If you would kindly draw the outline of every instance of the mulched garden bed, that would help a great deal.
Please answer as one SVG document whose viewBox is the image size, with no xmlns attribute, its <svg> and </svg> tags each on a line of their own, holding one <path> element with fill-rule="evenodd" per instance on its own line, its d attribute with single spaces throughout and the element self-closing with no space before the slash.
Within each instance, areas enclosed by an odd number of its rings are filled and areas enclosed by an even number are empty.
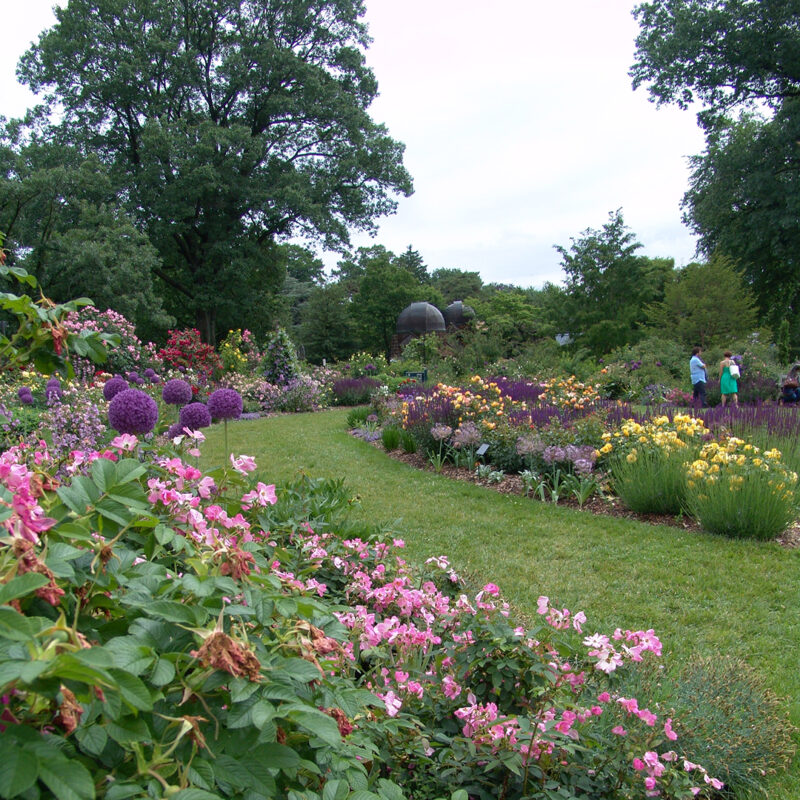
<svg viewBox="0 0 800 800">
<path fill-rule="evenodd" d="M 658 514 L 639 514 L 626 508 L 615 498 L 606 498 L 595 494 L 580 507 L 574 498 L 568 497 L 559 500 L 559 506 L 597 515 L 604 515 L 633 520 L 652 525 L 665 525 L 699 533 L 702 529 L 698 522 L 692 518 Z M 473 471 L 447 463 L 442 467 L 441 474 L 449 478 L 475 484 L 502 494 L 523 495 L 523 480 L 517 475 L 505 475 L 500 483 L 490 483 L 479 478 Z M 434 468 L 426 457 L 419 453 L 406 453 L 400 450 L 386 452 L 379 440 L 371 443 L 392 459 L 408 464 L 417 469 L 433 472 Z M 786 548 L 800 548 L 800 520 L 776 539 L 777 543 Z"/>
</svg>

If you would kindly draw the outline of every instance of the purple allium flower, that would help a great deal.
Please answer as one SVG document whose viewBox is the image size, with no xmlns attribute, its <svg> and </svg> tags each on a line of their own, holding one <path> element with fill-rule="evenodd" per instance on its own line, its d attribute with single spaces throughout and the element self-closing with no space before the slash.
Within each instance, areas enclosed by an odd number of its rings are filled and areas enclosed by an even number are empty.
<svg viewBox="0 0 800 800">
<path fill-rule="evenodd" d="M 162 390 L 162 398 L 165 403 L 177 405 L 184 405 L 191 402 L 193 396 L 190 384 L 184 380 L 180 379 L 172 379 L 165 383 Z"/>
<path fill-rule="evenodd" d="M 158 407 L 155 401 L 147 394 L 137 389 L 125 389 L 117 394 L 110 402 L 108 410 L 109 425 L 120 433 L 139 434 L 145 434 L 152 431 L 158 418 Z"/>
<path fill-rule="evenodd" d="M 214 419 L 238 419 L 241 415 L 243 407 L 242 397 L 236 390 L 230 389 L 218 389 L 209 395 L 207 406 L 209 412 Z"/>
<path fill-rule="evenodd" d="M 453 432 L 453 443 L 454 447 L 459 448 L 463 446 L 468 447 L 473 446 L 479 443 L 481 439 L 481 432 L 473 421 L 468 421 L 463 423 Z"/>
<path fill-rule="evenodd" d="M 106 382 L 103 387 L 103 396 L 107 401 L 111 401 L 120 392 L 130 388 L 128 383 L 124 378 L 118 377 L 113 377 Z"/>
<path fill-rule="evenodd" d="M 31 389 L 26 386 L 21 386 L 17 392 L 18 398 L 21 399 L 26 395 L 32 395 Z"/>
<path fill-rule="evenodd" d="M 34 400 L 31 391 L 29 387 L 23 386 L 18 391 L 18 397 L 21 403 L 25 405 L 29 405 L 33 404 Z"/>
<path fill-rule="evenodd" d="M 128 381 L 133 383 L 138 381 L 139 376 L 137 372 L 133 371 L 131 371 L 126 374 L 126 378 Z"/>
<path fill-rule="evenodd" d="M 551 464 L 565 461 L 567 457 L 564 448 L 557 446 L 547 446 L 542 452 L 542 458 L 546 464 Z"/>
<path fill-rule="evenodd" d="M 183 427 L 180 422 L 176 422 L 167 429 L 166 436 L 171 439 L 184 434 Z"/>
<path fill-rule="evenodd" d="M 47 381 L 45 388 L 45 397 L 49 400 L 55 397 L 60 400 L 62 397 L 63 393 L 60 381 L 57 377 L 53 377 Z"/>
<path fill-rule="evenodd" d="M 193 431 L 210 426 L 212 421 L 208 408 L 205 404 L 198 402 L 194 402 L 188 404 L 181 408 L 179 416 L 179 423 L 182 428 L 186 427 Z"/>
<path fill-rule="evenodd" d="M 143 374 L 145 378 L 151 379 L 152 378 L 156 375 L 155 371 L 151 368 L 146 368 Z"/>
<path fill-rule="evenodd" d="M 149 379 L 152 384 L 158 384 L 161 382 L 161 378 L 157 375 L 155 374 L 149 377 Z"/>
</svg>

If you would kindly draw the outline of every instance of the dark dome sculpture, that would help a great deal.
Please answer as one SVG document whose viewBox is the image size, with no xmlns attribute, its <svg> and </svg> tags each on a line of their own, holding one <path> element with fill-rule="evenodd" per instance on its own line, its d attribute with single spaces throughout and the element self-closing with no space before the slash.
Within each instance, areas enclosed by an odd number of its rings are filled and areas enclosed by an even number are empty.
<svg viewBox="0 0 800 800">
<path fill-rule="evenodd" d="M 402 335 L 413 334 L 421 334 L 436 331 L 446 331 L 444 316 L 435 306 L 426 302 L 415 302 L 406 307 L 399 315 L 397 323 L 397 333 Z"/>
<path fill-rule="evenodd" d="M 448 305 L 444 312 L 444 319 L 447 327 L 461 327 L 466 324 L 471 319 L 475 317 L 475 312 L 473 308 L 459 300 L 457 300 Z"/>
</svg>

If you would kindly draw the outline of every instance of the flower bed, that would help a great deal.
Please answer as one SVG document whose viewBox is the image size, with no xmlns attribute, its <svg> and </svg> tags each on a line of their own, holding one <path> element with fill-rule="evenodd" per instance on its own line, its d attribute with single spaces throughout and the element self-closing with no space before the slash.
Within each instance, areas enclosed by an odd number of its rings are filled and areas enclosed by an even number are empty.
<svg viewBox="0 0 800 800">
<path fill-rule="evenodd" d="M 419 574 L 402 559 L 402 541 L 387 541 L 347 521 L 350 497 L 341 483 L 304 480 L 282 492 L 247 477 L 257 465 L 245 456 L 230 458 L 230 467 L 205 475 L 171 451 L 144 458 L 135 436 L 115 439 L 106 453 L 76 453 L 64 484 L 53 483 L 50 454 L 43 448 L 12 449 L 0 457 L 0 503 L 6 508 L 0 552 L 0 644 L 2 715 L 0 793 L 11 797 L 36 788 L 61 797 L 59 781 L 67 781 L 72 797 L 88 798 L 113 781 L 105 796 L 247 797 L 328 794 L 367 798 L 440 797 L 460 789 L 475 797 L 529 797 L 543 781 L 555 791 L 602 796 L 708 797 L 723 785 L 680 744 L 681 721 L 654 704 L 654 698 L 620 691 L 620 678 L 661 656 L 661 643 L 653 630 L 590 631 L 586 617 L 539 597 L 539 620 L 526 629 L 515 623 L 496 583 L 469 591 L 444 558 L 431 559 Z M 759 720 L 781 732 L 781 720 Z"/>
</svg>

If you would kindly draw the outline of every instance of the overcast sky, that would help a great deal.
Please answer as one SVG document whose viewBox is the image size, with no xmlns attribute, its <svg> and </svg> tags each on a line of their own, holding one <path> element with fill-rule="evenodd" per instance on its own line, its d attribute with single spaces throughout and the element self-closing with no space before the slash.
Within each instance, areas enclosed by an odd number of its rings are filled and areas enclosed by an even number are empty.
<svg viewBox="0 0 800 800">
<path fill-rule="evenodd" d="M 640 253 L 674 258 L 679 267 L 694 259 L 695 241 L 681 221 L 680 201 L 688 183 L 687 157 L 703 151 L 703 139 L 692 112 L 654 106 L 643 89 L 633 92 L 627 72 L 632 63 L 637 26 L 630 13 L 635 3 L 622 0 L 487 0 L 367 0 L 367 18 L 373 42 L 366 56 L 377 77 L 381 94 L 372 107 L 372 118 L 387 125 L 392 136 L 406 145 L 405 163 L 414 180 L 415 194 L 400 200 L 396 215 L 382 220 L 377 238 L 356 238 L 355 244 L 381 244 L 398 254 L 409 245 L 420 252 L 429 269 L 452 267 L 479 271 L 483 279 L 531 287 L 563 280 L 559 256 L 552 245 L 567 246 L 587 228 L 602 228 L 610 212 L 622 207 L 625 222 L 644 246 Z M 25 0 L 4 8 L 0 54 L 0 115 L 19 116 L 30 103 L 30 94 L 14 80 L 16 62 L 39 32 L 53 23 L 52 0 Z"/>
</svg>

